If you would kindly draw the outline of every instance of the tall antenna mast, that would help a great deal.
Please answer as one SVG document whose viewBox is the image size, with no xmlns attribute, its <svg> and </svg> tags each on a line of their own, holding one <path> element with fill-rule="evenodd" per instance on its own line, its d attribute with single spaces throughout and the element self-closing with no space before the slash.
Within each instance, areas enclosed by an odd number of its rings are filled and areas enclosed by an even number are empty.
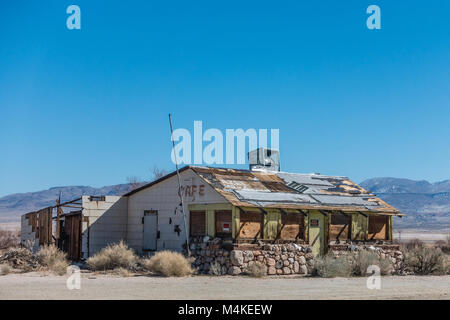
<svg viewBox="0 0 450 320">
<path fill-rule="evenodd" d="M 177 177 L 178 181 L 178 187 L 179 191 L 178 193 L 180 197 L 181 203 L 181 207 L 184 221 L 184 225 L 186 240 L 186 247 L 188 255 L 189 256 L 190 256 L 190 252 L 188 238 L 187 228 L 185 211 L 184 210 L 184 206 L 183 195 L 181 189 L 181 184 L 178 165 L 178 161 L 176 156 L 174 139 L 173 134 L 173 129 L 172 124 L 171 115 L 169 112 L 169 119 L 171 135 L 172 144 L 172 148 L 174 156 L 176 168 Z"/>
</svg>

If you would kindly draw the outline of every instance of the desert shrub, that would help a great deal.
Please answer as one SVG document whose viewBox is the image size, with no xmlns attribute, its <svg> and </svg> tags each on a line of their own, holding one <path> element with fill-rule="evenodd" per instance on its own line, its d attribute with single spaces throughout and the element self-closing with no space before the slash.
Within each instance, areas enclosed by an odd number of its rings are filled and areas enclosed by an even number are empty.
<svg viewBox="0 0 450 320">
<path fill-rule="evenodd" d="M 146 268 L 152 272 L 165 276 L 185 276 L 189 275 L 193 273 L 190 263 L 182 254 L 176 252 L 168 251 L 162 251 L 157 253 L 145 262 Z"/>
<path fill-rule="evenodd" d="M 128 246 L 122 241 L 118 242 L 120 243 L 109 245 L 91 257 L 87 259 L 87 265 L 90 269 L 95 271 L 108 270 L 112 270 L 118 268 L 124 268 L 129 270 L 134 268 L 137 264 L 138 258 L 132 249 L 128 248 Z"/>
<path fill-rule="evenodd" d="M 130 277 L 134 274 L 127 269 L 123 268 L 117 268 L 113 270 L 113 273 L 121 277 Z"/>
<path fill-rule="evenodd" d="M 11 272 L 11 268 L 10 266 L 6 264 L 2 264 L 1 266 L 0 264 L 0 276 L 3 276 L 9 274 Z"/>
<path fill-rule="evenodd" d="M 246 271 L 247 274 L 252 277 L 260 278 L 266 275 L 267 269 L 267 267 L 262 263 L 258 261 L 256 261 L 256 262 L 248 266 L 247 270 Z"/>
<path fill-rule="evenodd" d="M 352 265 L 351 258 L 345 255 L 336 258 L 333 254 L 328 254 L 324 256 L 316 258 L 314 264 L 312 274 L 318 276 L 326 278 L 341 277 L 348 277 L 352 275 Z"/>
<path fill-rule="evenodd" d="M 424 242 L 419 239 L 412 239 L 407 242 L 402 245 L 404 246 L 402 246 L 404 250 L 410 250 L 418 248 L 423 248 L 424 246 Z"/>
<path fill-rule="evenodd" d="M 424 275 L 436 273 L 446 273 L 445 256 L 440 248 L 432 248 L 418 247 L 413 249 L 406 251 L 405 256 L 405 267 L 414 273 Z"/>
<path fill-rule="evenodd" d="M 66 257 L 66 254 L 53 245 L 44 246 L 37 252 L 37 257 L 41 265 L 49 270 L 54 272 L 59 275 L 65 275 L 69 263 Z"/>
<path fill-rule="evenodd" d="M 436 241 L 434 245 L 437 247 L 438 247 L 446 254 L 450 254 L 450 243 L 448 238 L 447 241 L 443 240 Z"/>
<path fill-rule="evenodd" d="M 13 231 L 0 229 L 0 249 L 6 249 L 12 247 L 18 246 L 20 242 L 20 231 Z"/>
<path fill-rule="evenodd" d="M 387 275 L 391 274 L 393 270 L 393 266 L 391 262 L 390 262 L 388 258 L 382 258 L 376 253 L 372 251 L 365 250 L 361 250 L 353 254 L 353 261 L 352 271 L 353 275 L 358 276 L 366 276 L 368 267 L 372 265 L 379 266 L 381 275 Z"/>
<path fill-rule="evenodd" d="M 213 275 L 217 275 L 217 276 L 222 274 L 222 269 L 221 264 L 216 261 L 212 263 L 211 262 L 209 270 L 209 274 Z"/>
</svg>

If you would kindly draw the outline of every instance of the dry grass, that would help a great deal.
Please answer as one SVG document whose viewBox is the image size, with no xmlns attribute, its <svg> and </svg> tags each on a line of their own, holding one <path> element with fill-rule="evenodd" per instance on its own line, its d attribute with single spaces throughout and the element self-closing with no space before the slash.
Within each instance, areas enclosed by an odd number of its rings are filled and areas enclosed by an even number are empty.
<svg viewBox="0 0 450 320">
<path fill-rule="evenodd" d="M 267 273 L 267 267 L 262 263 L 258 261 L 256 261 L 256 262 L 250 265 L 249 266 L 246 270 L 247 275 L 251 276 L 252 277 L 259 278 L 264 277 Z"/>
<path fill-rule="evenodd" d="M 0 229 L 0 249 L 7 249 L 9 248 L 18 246 L 20 242 L 20 231 L 13 231 Z"/>
<path fill-rule="evenodd" d="M 129 270 L 135 268 L 138 261 L 138 258 L 132 249 L 128 248 L 128 247 L 122 240 L 117 244 L 109 245 L 93 256 L 87 259 L 87 266 L 92 270 L 96 271 L 113 270 L 117 268 L 123 268 Z"/>
<path fill-rule="evenodd" d="M 173 276 L 181 277 L 191 275 L 193 272 L 190 262 L 181 254 L 176 252 L 168 251 L 162 251 L 156 253 L 152 258 L 145 260 L 145 267 L 152 272 L 161 275 L 168 277 Z"/>
<path fill-rule="evenodd" d="M 433 248 L 417 247 L 410 250 L 405 251 L 405 267 L 416 274 L 424 275 L 433 274 L 444 274 L 448 272 L 448 267 L 446 264 L 446 258 L 444 254 L 440 248 Z"/>
<path fill-rule="evenodd" d="M 391 262 L 390 262 L 388 258 L 383 259 L 374 252 L 365 250 L 354 253 L 353 256 L 353 275 L 358 276 L 366 276 L 367 274 L 368 267 L 374 265 L 378 266 L 380 269 L 380 275 L 388 275 L 392 274 L 393 270 L 393 266 Z"/>
<path fill-rule="evenodd" d="M 9 274 L 11 272 L 11 268 L 10 266 L 6 264 L 2 264 L 1 266 L 0 264 L 0 276 L 3 276 Z"/>
<path fill-rule="evenodd" d="M 324 256 L 316 258 L 315 261 L 312 274 L 318 276 L 326 278 L 341 277 L 350 277 L 352 274 L 353 266 L 351 261 L 351 257 L 344 255 L 336 258 L 333 254 L 328 254 Z"/>
<path fill-rule="evenodd" d="M 66 257 L 66 254 L 53 245 L 49 246 L 43 246 L 37 254 L 38 259 L 41 265 L 51 271 L 59 275 L 63 275 L 66 274 L 67 267 L 70 265 Z"/>
<path fill-rule="evenodd" d="M 117 268 L 113 270 L 113 273 L 121 277 L 129 277 L 133 276 L 133 273 L 128 270 L 129 269 L 121 268 Z"/>
</svg>

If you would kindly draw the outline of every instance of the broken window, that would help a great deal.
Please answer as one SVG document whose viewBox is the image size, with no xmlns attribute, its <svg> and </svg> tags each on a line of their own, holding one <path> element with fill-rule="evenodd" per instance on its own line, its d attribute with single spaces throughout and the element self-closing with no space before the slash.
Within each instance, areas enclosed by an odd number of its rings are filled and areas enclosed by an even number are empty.
<svg viewBox="0 0 450 320">
<path fill-rule="evenodd" d="M 215 211 L 215 222 L 216 228 L 215 230 L 216 236 L 223 237 L 231 237 L 232 231 L 232 211 L 230 210 L 217 210 L 219 211 Z"/>
<path fill-rule="evenodd" d="M 368 226 L 368 239 L 371 240 L 387 240 L 388 238 L 388 221 L 389 217 L 385 216 L 369 215 Z"/>
<path fill-rule="evenodd" d="M 241 211 L 240 217 L 240 221 L 239 238 L 244 239 L 261 239 L 263 235 L 262 233 L 263 229 L 263 214 L 260 212 L 245 212 Z"/>
<path fill-rule="evenodd" d="M 331 241 L 342 240 L 340 241 L 350 239 L 351 231 L 351 216 L 343 213 L 332 213 L 331 216 L 331 221 L 329 229 L 329 238 Z"/>
<path fill-rule="evenodd" d="M 206 235 L 206 220 L 205 211 L 190 211 L 190 235 L 193 236 L 202 236 Z"/>
<path fill-rule="evenodd" d="M 285 240 L 296 240 L 300 239 L 304 240 L 304 218 L 303 214 L 292 212 L 287 212 L 281 216 L 281 223 L 280 239 Z"/>
</svg>

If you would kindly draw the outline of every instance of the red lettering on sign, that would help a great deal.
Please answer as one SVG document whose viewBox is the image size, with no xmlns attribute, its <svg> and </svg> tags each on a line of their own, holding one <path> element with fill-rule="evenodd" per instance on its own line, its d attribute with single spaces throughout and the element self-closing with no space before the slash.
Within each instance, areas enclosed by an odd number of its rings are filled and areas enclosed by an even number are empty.
<svg viewBox="0 0 450 320">
<path fill-rule="evenodd" d="M 181 186 L 178 191 L 178 195 L 181 196 L 183 193 L 184 197 L 188 197 L 193 198 L 192 201 L 196 200 L 195 199 L 196 194 L 197 195 L 201 197 L 205 195 L 204 189 L 205 187 L 205 185 L 191 185 L 187 186 Z"/>
</svg>

